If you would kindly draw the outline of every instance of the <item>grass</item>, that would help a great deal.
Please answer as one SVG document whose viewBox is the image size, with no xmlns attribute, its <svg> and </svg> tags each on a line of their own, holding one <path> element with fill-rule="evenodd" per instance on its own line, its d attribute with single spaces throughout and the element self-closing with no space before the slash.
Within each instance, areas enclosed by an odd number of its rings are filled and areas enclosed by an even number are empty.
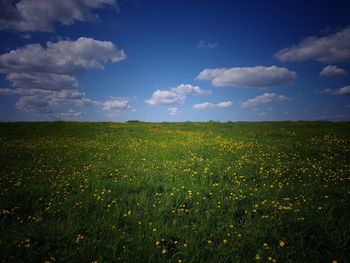
<svg viewBox="0 0 350 263">
<path fill-rule="evenodd" d="M 58 123 L 0 123 L 0 257 L 3 262 L 334 262 L 350 262 L 350 123 L 310 122 L 236 123 Z"/>
</svg>

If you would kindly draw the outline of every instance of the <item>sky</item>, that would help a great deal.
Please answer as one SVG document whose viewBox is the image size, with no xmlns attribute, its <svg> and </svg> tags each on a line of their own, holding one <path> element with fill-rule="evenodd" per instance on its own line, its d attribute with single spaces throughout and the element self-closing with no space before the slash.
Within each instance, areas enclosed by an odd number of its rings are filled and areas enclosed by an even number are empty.
<svg viewBox="0 0 350 263">
<path fill-rule="evenodd" d="M 0 0 L 0 121 L 120 121 L 135 120 L 155 122 L 168 121 L 268 121 L 291 120 L 328 120 L 335 121 L 350 120 L 350 1 L 217 1 L 153 0 Z"/>
</svg>

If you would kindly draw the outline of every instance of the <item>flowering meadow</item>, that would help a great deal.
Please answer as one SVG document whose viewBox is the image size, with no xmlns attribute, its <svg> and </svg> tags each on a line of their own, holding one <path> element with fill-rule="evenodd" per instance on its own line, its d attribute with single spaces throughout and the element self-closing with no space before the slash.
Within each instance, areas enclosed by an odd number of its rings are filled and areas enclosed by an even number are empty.
<svg viewBox="0 0 350 263">
<path fill-rule="evenodd" d="M 52 123 L 0 123 L 0 257 L 2 262 L 182 262 L 350 262 L 350 122 L 308 122 L 222 123 L 144 123 L 140 122 L 118 123 L 69 123 L 56 122 Z"/>
</svg>

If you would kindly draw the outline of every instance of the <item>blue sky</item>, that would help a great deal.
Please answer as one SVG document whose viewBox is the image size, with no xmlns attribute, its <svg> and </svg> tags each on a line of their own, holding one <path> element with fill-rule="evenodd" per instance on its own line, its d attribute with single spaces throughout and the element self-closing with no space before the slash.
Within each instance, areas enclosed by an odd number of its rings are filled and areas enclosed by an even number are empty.
<svg viewBox="0 0 350 263">
<path fill-rule="evenodd" d="M 324 119 L 337 121 L 350 119 L 350 17 L 348 13 L 350 5 L 343 1 L 242 1 L 169 1 L 61 0 L 24 0 L 16 1 L 0 0 L 0 121 L 74 120 L 79 121 L 122 121 L 131 120 L 154 121 L 206 121 L 210 120 L 229 121 L 304 120 Z"/>
</svg>

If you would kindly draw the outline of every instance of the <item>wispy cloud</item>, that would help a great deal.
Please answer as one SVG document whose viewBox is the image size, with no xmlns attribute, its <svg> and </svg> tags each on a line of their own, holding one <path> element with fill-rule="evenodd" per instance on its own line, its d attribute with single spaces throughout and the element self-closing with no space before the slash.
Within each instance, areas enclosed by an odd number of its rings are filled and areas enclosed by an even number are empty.
<svg viewBox="0 0 350 263">
<path fill-rule="evenodd" d="M 275 93 L 264 93 L 264 94 L 257 96 L 242 103 L 241 102 L 241 107 L 244 108 L 253 108 L 259 106 L 259 105 L 268 103 L 274 101 L 283 101 L 288 99 L 283 95 L 279 95 Z"/>
<path fill-rule="evenodd" d="M 211 49 L 216 48 L 218 45 L 219 44 L 215 42 L 211 42 L 204 40 L 200 40 L 197 45 L 197 48 L 202 49 L 208 48 Z"/>
<path fill-rule="evenodd" d="M 193 105 L 193 108 L 197 110 L 211 109 L 218 108 L 228 108 L 233 106 L 233 102 L 229 101 L 224 101 L 216 104 L 207 102 L 202 103 Z"/>
<path fill-rule="evenodd" d="M 281 67 L 272 66 L 268 67 L 260 66 L 256 66 L 254 67 L 240 67 L 224 68 L 204 69 L 197 77 L 198 80 L 202 80 L 211 81 L 212 86 L 221 87 L 225 86 L 240 87 L 254 87 L 261 88 L 274 87 L 278 86 L 287 85 L 293 82 L 296 78 L 296 73 L 285 68 Z"/>
<path fill-rule="evenodd" d="M 178 115 L 182 112 L 176 107 L 170 107 L 169 109 L 168 107 L 168 112 L 170 116 L 180 116 Z"/>
<path fill-rule="evenodd" d="M 332 89 L 328 88 L 321 90 L 317 91 L 322 94 L 339 95 L 349 95 L 350 93 L 350 86 L 344 86 L 344 87 L 336 89 Z"/>
<path fill-rule="evenodd" d="M 323 37 L 311 36 L 302 41 L 298 44 L 278 51 L 275 55 L 279 60 L 284 62 L 289 61 L 296 61 L 296 62 L 308 60 L 315 60 L 326 63 L 350 62 L 350 26 L 344 29 L 335 33 L 333 33 Z"/>
</svg>

